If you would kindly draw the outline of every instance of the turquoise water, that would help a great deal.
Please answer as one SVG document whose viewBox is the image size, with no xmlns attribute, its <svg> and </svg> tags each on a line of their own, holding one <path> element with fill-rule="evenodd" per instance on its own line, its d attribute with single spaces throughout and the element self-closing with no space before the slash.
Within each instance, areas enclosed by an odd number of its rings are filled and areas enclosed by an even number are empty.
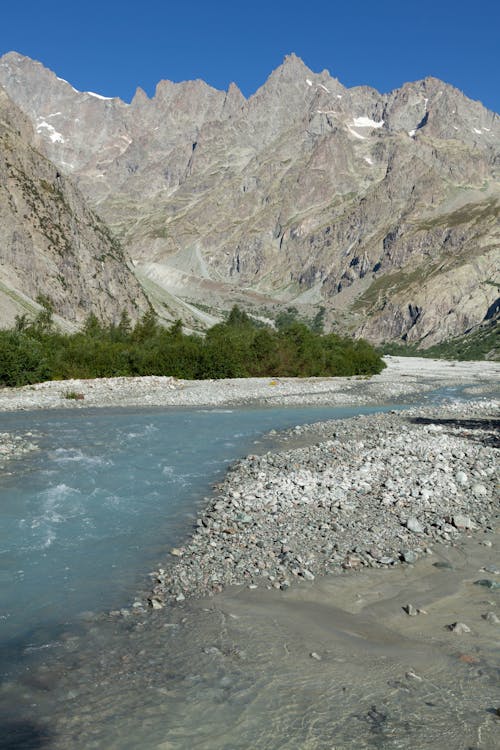
<svg viewBox="0 0 500 750">
<path fill-rule="evenodd" d="M 0 476 L 0 577 L 2 609 L 0 617 L 0 644 L 23 635 L 36 648 L 39 641 L 46 641 L 46 628 L 66 623 L 83 611 L 108 609 L 125 606 L 144 581 L 144 576 L 168 549 L 189 533 L 198 507 L 231 461 L 255 449 L 255 438 L 272 428 L 279 429 L 335 416 L 344 417 L 355 413 L 376 411 L 372 408 L 340 409 L 292 409 L 194 410 L 108 410 L 19 413 L 1 416 L 0 430 L 32 431 L 41 450 L 7 465 L 12 474 Z"/>
</svg>

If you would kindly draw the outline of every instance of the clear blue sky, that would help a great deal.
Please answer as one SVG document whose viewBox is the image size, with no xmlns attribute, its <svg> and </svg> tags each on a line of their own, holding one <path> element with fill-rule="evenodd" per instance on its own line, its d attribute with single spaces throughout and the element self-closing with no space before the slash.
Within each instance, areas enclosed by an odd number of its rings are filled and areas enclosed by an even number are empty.
<svg viewBox="0 0 500 750">
<path fill-rule="evenodd" d="M 2 3 L 0 26 L 0 53 L 14 50 L 40 61 L 78 88 L 129 100 L 139 85 L 151 96 L 160 79 L 181 80 L 201 78 L 217 88 L 225 88 L 234 80 L 247 96 L 255 91 L 289 51 L 297 53 L 314 72 L 326 68 L 346 86 L 367 84 L 386 92 L 406 82 L 432 75 L 451 83 L 498 113 L 500 108 L 500 0 L 371 0 L 302 0 L 207 1 L 131 0 L 17 0 Z"/>
</svg>

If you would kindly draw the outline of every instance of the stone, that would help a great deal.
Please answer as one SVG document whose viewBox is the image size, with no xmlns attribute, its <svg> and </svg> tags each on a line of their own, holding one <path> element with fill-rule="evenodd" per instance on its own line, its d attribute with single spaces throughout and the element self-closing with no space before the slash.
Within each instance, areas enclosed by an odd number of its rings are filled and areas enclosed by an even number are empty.
<svg viewBox="0 0 500 750">
<path fill-rule="evenodd" d="M 490 579 L 482 579 L 475 581 L 475 585 L 479 585 L 489 589 L 494 590 L 500 589 L 500 582 L 497 582 Z"/>
<path fill-rule="evenodd" d="M 500 575 L 500 567 L 499 569 L 496 565 L 492 565 L 490 566 L 486 566 L 482 569 L 486 572 L 489 573 L 496 575 Z"/>
<path fill-rule="evenodd" d="M 424 528 L 417 518 L 411 516 L 406 522 L 406 526 L 411 532 L 420 534 L 424 532 Z"/>
<path fill-rule="evenodd" d="M 491 624 L 498 624 L 500 623 L 500 619 L 494 612 L 490 611 L 482 615 L 482 618 L 486 621 Z"/>
<path fill-rule="evenodd" d="M 148 599 L 151 608 L 155 610 L 163 609 L 164 608 L 164 604 L 160 598 L 156 597 L 152 597 Z"/>
<path fill-rule="evenodd" d="M 464 623 L 460 622 L 456 622 L 446 626 L 449 630 L 459 635 L 471 633 L 471 629 Z"/>
<path fill-rule="evenodd" d="M 461 514 L 453 515 L 452 521 L 453 525 L 458 529 L 473 529 L 474 525 L 471 519 L 467 516 Z"/>
<path fill-rule="evenodd" d="M 402 550 L 400 554 L 403 561 L 409 564 L 413 564 L 418 560 L 418 556 L 415 551 L 411 550 Z"/>
<path fill-rule="evenodd" d="M 477 484 L 472 485 L 471 490 L 472 494 L 477 498 L 483 497 L 487 495 L 487 490 L 485 486 L 479 483 L 475 483 Z"/>
<path fill-rule="evenodd" d="M 458 485 L 463 486 L 464 486 L 468 484 L 468 478 L 467 474 L 463 471 L 458 471 L 455 475 L 455 481 Z"/>
<path fill-rule="evenodd" d="M 413 605 L 412 604 L 408 604 L 404 606 L 403 605 L 403 610 L 410 616 L 417 616 L 418 612 L 417 608 Z"/>
</svg>

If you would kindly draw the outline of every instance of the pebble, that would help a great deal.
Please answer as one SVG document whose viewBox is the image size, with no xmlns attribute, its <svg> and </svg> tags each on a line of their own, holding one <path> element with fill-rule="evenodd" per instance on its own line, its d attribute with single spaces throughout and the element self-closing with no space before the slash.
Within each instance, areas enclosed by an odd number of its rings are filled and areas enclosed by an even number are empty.
<svg viewBox="0 0 500 750">
<path fill-rule="evenodd" d="M 464 634 L 471 633 L 471 628 L 464 623 L 460 622 L 456 622 L 447 626 L 447 628 L 451 631 L 459 635 Z"/>
<path fill-rule="evenodd" d="M 417 608 L 413 605 L 412 604 L 408 604 L 404 606 L 403 605 L 403 610 L 410 616 L 417 616 L 418 612 Z"/>
<path fill-rule="evenodd" d="M 458 514 L 453 516 L 452 521 L 454 526 L 459 529 L 473 529 L 474 525 L 472 521 L 468 516 Z"/>
<path fill-rule="evenodd" d="M 152 597 L 148 600 L 152 609 L 158 610 L 164 608 L 164 603 L 157 597 Z"/>
<path fill-rule="evenodd" d="M 500 618 L 493 612 L 491 611 L 487 613 L 482 615 L 482 618 L 491 624 L 499 624 L 500 622 Z"/>
<path fill-rule="evenodd" d="M 475 581 L 475 585 L 479 585 L 489 589 L 494 590 L 500 589 L 500 582 L 497 582 L 490 579 L 482 579 Z"/>
<path fill-rule="evenodd" d="M 458 471 L 455 475 L 455 482 L 459 485 L 460 485 L 464 486 L 468 484 L 468 478 L 467 474 L 463 471 Z"/>
<path fill-rule="evenodd" d="M 414 533 L 420 534 L 424 532 L 424 528 L 420 522 L 414 517 L 410 517 L 406 522 L 406 527 Z"/>
<path fill-rule="evenodd" d="M 486 487 L 482 484 L 476 484 L 472 485 L 471 490 L 472 494 L 477 498 L 483 497 L 487 495 L 487 491 Z"/>
<path fill-rule="evenodd" d="M 400 554 L 403 561 L 409 564 L 413 564 L 417 562 L 418 558 L 418 555 L 412 550 L 402 550 Z"/>
</svg>

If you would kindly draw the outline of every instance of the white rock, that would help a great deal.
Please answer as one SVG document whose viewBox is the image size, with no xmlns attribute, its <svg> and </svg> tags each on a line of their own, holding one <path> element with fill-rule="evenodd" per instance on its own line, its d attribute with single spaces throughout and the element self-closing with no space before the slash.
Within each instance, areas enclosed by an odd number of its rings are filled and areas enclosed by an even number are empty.
<svg viewBox="0 0 500 750">
<path fill-rule="evenodd" d="M 406 522 L 406 527 L 411 531 L 414 533 L 422 533 L 424 532 L 424 528 L 420 522 L 414 517 L 410 517 Z"/>
<path fill-rule="evenodd" d="M 456 622 L 448 626 L 448 629 L 453 632 L 460 635 L 462 634 L 466 634 L 471 632 L 471 629 L 464 623 L 460 622 Z"/>
</svg>

